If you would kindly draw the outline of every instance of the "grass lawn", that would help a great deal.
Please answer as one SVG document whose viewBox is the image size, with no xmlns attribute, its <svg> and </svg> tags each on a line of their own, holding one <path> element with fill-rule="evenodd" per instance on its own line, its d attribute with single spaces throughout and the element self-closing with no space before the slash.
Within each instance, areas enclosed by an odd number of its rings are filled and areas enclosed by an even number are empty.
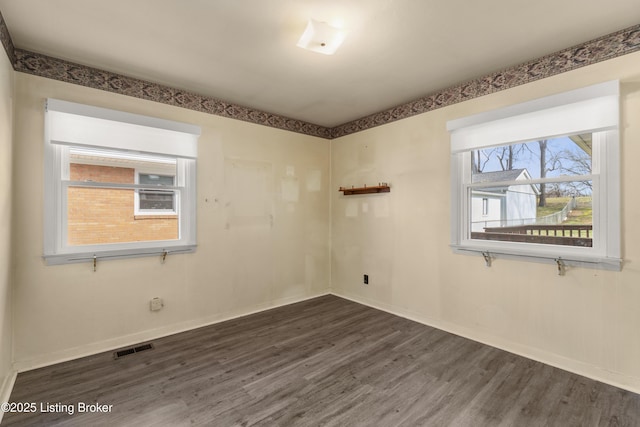
<svg viewBox="0 0 640 427">
<path fill-rule="evenodd" d="M 563 224 L 574 225 L 588 225 L 592 224 L 592 197 L 578 197 L 577 199 L 578 205 L 569 215 L 567 219 Z M 563 209 L 569 201 L 571 197 L 564 197 L 552 198 L 548 197 L 546 201 L 546 207 L 537 207 L 537 217 L 541 217 L 555 213 Z"/>
</svg>

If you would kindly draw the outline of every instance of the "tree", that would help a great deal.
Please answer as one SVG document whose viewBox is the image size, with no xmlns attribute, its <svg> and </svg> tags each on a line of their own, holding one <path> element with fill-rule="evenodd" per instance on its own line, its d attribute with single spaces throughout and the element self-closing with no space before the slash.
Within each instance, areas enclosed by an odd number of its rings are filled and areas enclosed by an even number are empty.
<svg viewBox="0 0 640 427">
<path fill-rule="evenodd" d="M 531 151 L 526 144 L 514 144 L 505 146 L 497 147 L 492 150 L 503 171 L 513 170 L 517 162 L 524 161 L 529 153 L 531 155 Z"/>
<path fill-rule="evenodd" d="M 561 154 L 563 160 L 561 168 L 560 168 L 563 173 L 571 176 L 586 175 L 591 174 L 591 155 L 582 149 L 580 150 L 564 150 Z M 568 183 L 567 185 L 572 196 L 579 196 L 585 194 L 591 194 L 592 186 L 592 181 L 575 181 L 577 182 Z"/>
<path fill-rule="evenodd" d="M 540 178 L 546 178 L 548 173 L 557 170 L 562 170 L 564 161 L 563 152 L 548 151 L 548 139 L 538 140 L 540 167 Z M 547 184 L 541 183 L 539 188 L 540 192 L 538 207 L 546 207 L 546 199 L 549 192 L 547 190 Z"/>
<path fill-rule="evenodd" d="M 500 147 L 496 149 L 496 156 L 498 160 L 503 171 L 513 170 L 514 160 L 514 150 L 513 145 L 506 146 Z"/>
<path fill-rule="evenodd" d="M 546 163 L 547 139 L 538 141 L 540 152 L 539 161 L 540 159 L 540 178 L 546 178 L 547 168 Z M 540 183 L 540 193 L 538 207 L 546 207 L 546 187 L 545 183 Z"/>
<path fill-rule="evenodd" d="M 471 150 L 472 164 L 472 173 L 476 174 L 477 173 L 482 173 L 486 165 L 489 161 L 493 150 L 486 152 L 483 150 Z"/>
</svg>

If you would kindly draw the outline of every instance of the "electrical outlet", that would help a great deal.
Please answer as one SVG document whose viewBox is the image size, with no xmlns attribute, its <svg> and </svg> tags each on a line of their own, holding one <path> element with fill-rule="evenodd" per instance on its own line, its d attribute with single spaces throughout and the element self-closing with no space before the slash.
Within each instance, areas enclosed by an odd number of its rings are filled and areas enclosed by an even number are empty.
<svg viewBox="0 0 640 427">
<path fill-rule="evenodd" d="M 153 311 L 157 311 L 163 308 L 164 304 L 162 299 L 158 297 L 156 297 L 150 300 L 150 310 Z"/>
<path fill-rule="evenodd" d="M 369 278 L 368 274 L 365 274 L 364 277 L 364 284 L 367 285 L 369 284 Z"/>
</svg>

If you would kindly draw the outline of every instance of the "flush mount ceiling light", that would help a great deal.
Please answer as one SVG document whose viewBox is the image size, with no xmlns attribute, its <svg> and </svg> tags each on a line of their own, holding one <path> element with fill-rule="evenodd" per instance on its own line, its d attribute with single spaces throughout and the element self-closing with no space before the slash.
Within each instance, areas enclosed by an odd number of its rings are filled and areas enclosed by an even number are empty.
<svg viewBox="0 0 640 427">
<path fill-rule="evenodd" d="M 305 31 L 299 40 L 296 46 L 316 52 L 328 55 L 334 54 L 344 40 L 346 33 L 345 31 L 325 23 L 310 19 Z"/>
</svg>

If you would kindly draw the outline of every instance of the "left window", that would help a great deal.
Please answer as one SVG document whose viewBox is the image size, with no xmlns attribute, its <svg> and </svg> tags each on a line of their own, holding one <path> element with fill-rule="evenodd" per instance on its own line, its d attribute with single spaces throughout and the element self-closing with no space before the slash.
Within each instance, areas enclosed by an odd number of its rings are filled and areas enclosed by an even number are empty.
<svg viewBox="0 0 640 427">
<path fill-rule="evenodd" d="M 52 99 L 47 99 L 45 115 L 45 198 L 44 257 L 49 265 L 100 259 L 158 255 L 163 253 L 190 252 L 196 248 L 196 173 L 197 141 L 200 131 L 198 126 Z"/>
</svg>

